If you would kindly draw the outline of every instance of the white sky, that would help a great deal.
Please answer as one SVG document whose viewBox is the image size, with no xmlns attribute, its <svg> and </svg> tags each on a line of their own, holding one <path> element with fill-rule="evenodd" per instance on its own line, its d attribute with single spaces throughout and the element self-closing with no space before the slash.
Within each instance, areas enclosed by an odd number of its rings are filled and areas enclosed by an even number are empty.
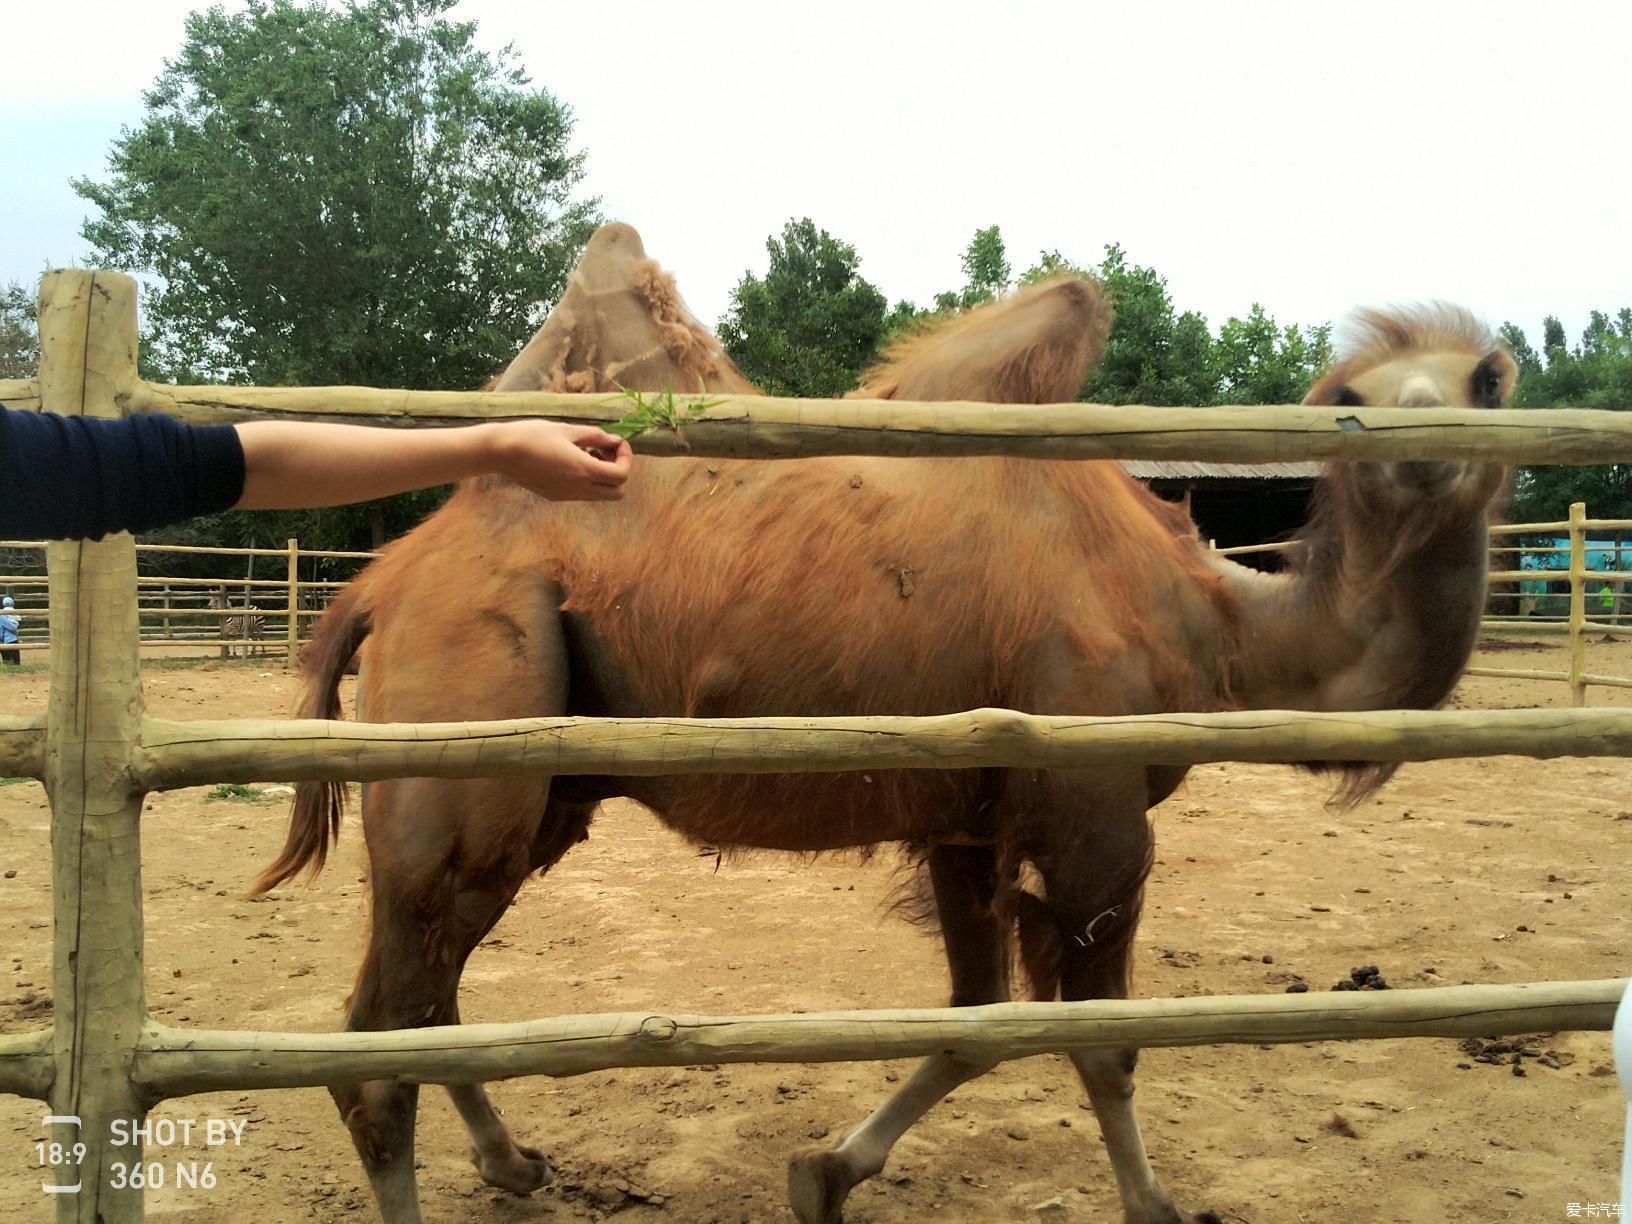
<svg viewBox="0 0 1632 1224">
<path fill-rule="evenodd" d="M 464 0 L 455 13 L 478 21 L 484 46 L 513 42 L 532 77 L 572 105 L 589 159 L 586 188 L 602 196 L 606 215 L 634 223 L 703 319 L 714 322 L 745 269 L 764 270 L 764 239 L 800 214 L 858 247 L 863 273 L 890 297 L 920 301 L 961 282 L 959 258 L 975 228 L 1000 223 L 1017 272 L 1046 247 L 1088 264 L 1113 240 L 1166 276 L 1177 303 L 1219 321 L 1259 300 L 1282 321 L 1323 322 L 1361 304 L 1443 297 L 1521 324 L 1537 341 L 1542 314 L 1560 313 L 1574 340 L 1590 310 L 1632 305 L 1631 6 L 1626 0 L 1156 3 L 894 2 L 582 3 Z M 83 260 L 83 204 L 66 185 L 70 175 L 100 176 L 110 141 L 141 116 L 140 94 L 180 46 L 187 0 L 55 0 L 34 6 L 6 0 L 0 26 L 10 52 L 0 84 L 0 280 L 34 279 L 46 264 Z"/>
</svg>

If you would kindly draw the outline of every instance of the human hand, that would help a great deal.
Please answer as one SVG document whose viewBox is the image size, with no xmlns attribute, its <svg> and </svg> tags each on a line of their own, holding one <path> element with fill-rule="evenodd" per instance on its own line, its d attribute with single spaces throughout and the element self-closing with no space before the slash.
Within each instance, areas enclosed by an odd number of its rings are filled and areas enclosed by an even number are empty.
<svg viewBox="0 0 1632 1224">
<path fill-rule="evenodd" d="M 492 469 L 546 499 L 561 501 L 600 501 L 620 499 L 633 462 L 629 442 L 595 426 L 535 420 L 496 423 L 479 429 L 488 435 Z"/>
</svg>

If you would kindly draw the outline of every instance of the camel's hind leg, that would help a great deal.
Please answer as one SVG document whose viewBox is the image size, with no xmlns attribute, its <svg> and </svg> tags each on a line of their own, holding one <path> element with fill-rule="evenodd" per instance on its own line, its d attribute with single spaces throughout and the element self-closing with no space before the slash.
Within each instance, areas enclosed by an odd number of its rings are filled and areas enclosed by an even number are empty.
<svg viewBox="0 0 1632 1224">
<path fill-rule="evenodd" d="M 936 1055 L 926 1060 L 906 1085 L 832 1150 L 815 1150 L 795 1156 L 789 1167 L 789 1201 L 800 1224 L 840 1224 L 844 1200 L 855 1185 L 881 1171 L 894 1144 L 925 1113 L 954 1089 L 990 1070 L 995 1062 Z M 997 904 L 999 879 L 996 851 L 990 847 L 941 846 L 932 852 L 928 863 L 951 972 L 953 1007 L 1008 1001 L 1009 994 L 1009 925 Z"/>
<path fill-rule="evenodd" d="M 347 1029 L 369 1031 L 458 1023 L 457 981 L 468 957 L 502 915 L 531 868 L 534 833 L 545 811 L 547 779 L 464 781 L 413 779 L 370 785 L 364 824 L 370 850 L 373 915 L 369 943 L 350 1005 Z M 340 1087 L 333 1094 L 363 1161 L 387 1224 L 415 1224 L 420 1219 L 414 1170 L 414 1125 L 418 1086 L 381 1081 Z M 452 1094 L 477 1142 L 476 1163 L 484 1178 L 506 1189 L 524 1193 L 547 1183 L 552 1172 L 542 1154 L 516 1146 L 478 1084 Z"/>
<path fill-rule="evenodd" d="M 517 1145 L 495 1108 L 483 1084 L 447 1085 L 447 1090 L 473 1141 L 472 1161 L 485 1182 L 516 1193 L 527 1193 L 549 1183 L 554 1173 L 546 1155 L 536 1148 Z M 530 867 L 545 872 L 575 843 L 585 839 L 595 804 L 567 802 L 551 797 L 534 840 Z"/>
</svg>

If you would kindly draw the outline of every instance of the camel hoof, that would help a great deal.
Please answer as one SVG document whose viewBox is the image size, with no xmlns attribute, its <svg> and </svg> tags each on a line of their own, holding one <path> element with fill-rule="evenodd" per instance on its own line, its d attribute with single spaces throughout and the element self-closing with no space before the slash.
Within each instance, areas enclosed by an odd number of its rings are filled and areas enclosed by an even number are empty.
<svg viewBox="0 0 1632 1224">
<path fill-rule="evenodd" d="M 1210 1210 L 1193 1213 L 1181 1209 L 1164 1201 L 1154 1205 L 1150 1211 L 1135 1213 L 1130 1212 L 1126 1217 L 1126 1224 L 1225 1224 L 1222 1217 Z"/>
<path fill-rule="evenodd" d="M 517 1195 L 526 1195 L 547 1185 L 554 1179 L 555 1172 L 548 1158 L 539 1149 L 517 1145 L 504 1155 L 486 1158 L 478 1151 L 472 1150 L 471 1159 L 482 1179 L 489 1184 Z"/>
<path fill-rule="evenodd" d="M 789 1203 L 799 1224 L 842 1224 L 844 1201 L 855 1183 L 847 1164 L 838 1152 L 821 1149 L 813 1149 L 797 1155 L 790 1161 L 788 1175 Z"/>
</svg>

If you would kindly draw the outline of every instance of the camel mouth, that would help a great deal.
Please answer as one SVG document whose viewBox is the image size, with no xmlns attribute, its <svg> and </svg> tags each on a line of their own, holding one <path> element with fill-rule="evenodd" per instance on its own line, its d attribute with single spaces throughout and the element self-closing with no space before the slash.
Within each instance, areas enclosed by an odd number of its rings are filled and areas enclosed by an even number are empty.
<svg viewBox="0 0 1632 1224">
<path fill-rule="evenodd" d="M 1406 461 L 1389 464 L 1390 476 L 1401 489 L 1412 494 L 1429 497 L 1437 497 L 1449 493 L 1459 484 L 1466 473 L 1466 465 L 1454 462 L 1434 461 Z"/>
</svg>

